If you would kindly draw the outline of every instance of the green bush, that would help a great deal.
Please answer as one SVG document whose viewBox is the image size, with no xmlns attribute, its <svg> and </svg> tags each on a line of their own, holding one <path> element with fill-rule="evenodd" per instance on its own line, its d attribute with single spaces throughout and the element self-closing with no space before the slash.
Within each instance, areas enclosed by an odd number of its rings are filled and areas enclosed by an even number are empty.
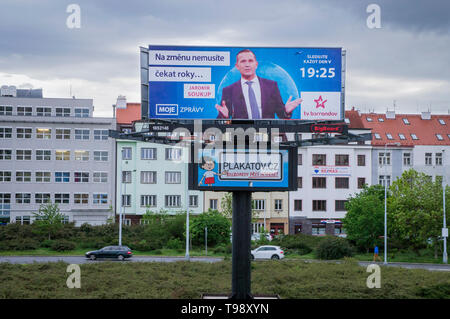
<svg viewBox="0 0 450 319">
<path fill-rule="evenodd" d="M 21 240 L 25 238 L 35 238 L 36 240 L 40 239 L 33 233 L 33 225 L 22 225 L 18 223 L 11 223 L 4 226 L 0 227 L 0 237 L 2 241 L 5 240 Z"/>
<path fill-rule="evenodd" d="M 100 246 L 99 243 L 99 242 L 92 240 L 84 240 L 79 242 L 78 247 L 82 249 L 96 249 L 104 247 L 104 245 Z"/>
<path fill-rule="evenodd" d="M 311 248 L 307 247 L 303 248 L 299 248 L 301 249 L 293 248 L 283 248 L 284 250 L 285 255 L 304 255 L 309 254 L 312 250 Z"/>
<path fill-rule="evenodd" d="M 22 238 L 24 239 L 20 239 L 1 241 L 0 250 L 15 250 L 19 251 L 24 250 L 34 250 L 38 248 L 40 243 L 36 240 L 28 238 Z"/>
<path fill-rule="evenodd" d="M 54 240 L 50 240 L 46 239 L 47 240 L 42 241 L 40 244 L 41 247 L 46 248 L 50 248 L 54 242 Z"/>
<path fill-rule="evenodd" d="M 294 235 L 285 235 L 274 239 L 270 244 L 280 246 L 286 248 L 299 249 L 305 251 L 310 249 L 312 250 L 316 249 L 321 242 L 325 239 L 325 237 L 308 235 L 299 233 Z"/>
<path fill-rule="evenodd" d="M 71 223 L 64 224 L 59 228 L 57 229 L 52 237 L 54 239 L 72 239 L 76 237 L 79 233 L 79 228 L 75 227 L 75 223 L 71 221 Z"/>
<path fill-rule="evenodd" d="M 273 240 L 273 244 L 277 244 L 286 250 L 288 254 L 293 254 L 304 255 L 309 253 L 313 250 L 307 243 L 309 239 L 309 243 L 311 240 L 304 235 L 298 234 L 294 235 L 288 235 L 282 236 L 277 239 Z"/>
<path fill-rule="evenodd" d="M 143 251 L 149 251 L 151 250 L 151 246 L 146 240 L 142 240 L 138 242 L 133 242 L 130 246 L 130 247 L 132 250 Z"/>
<path fill-rule="evenodd" d="M 319 259 L 332 260 L 336 259 L 340 259 L 344 257 L 352 257 L 354 253 L 352 246 L 348 242 L 348 241 L 342 238 L 336 237 L 326 237 L 319 245 L 316 250 L 316 257 Z"/>
<path fill-rule="evenodd" d="M 51 248 L 51 250 L 58 251 L 63 251 L 74 250 L 76 246 L 76 244 L 70 241 L 64 240 L 56 240 L 52 243 Z"/>
<path fill-rule="evenodd" d="M 166 245 L 166 248 L 171 249 L 182 249 L 183 247 L 183 243 L 180 239 L 176 238 L 173 238 L 168 241 Z"/>
<path fill-rule="evenodd" d="M 212 252 L 216 254 L 223 254 L 227 253 L 227 247 L 223 245 L 220 245 L 212 249 Z"/>
<path fill-rule="evenodd" d="M 225 254 L 227 255 L 232 253 L 232 244 L 230 243 L 225 245 L 220 245 L 212 249 L 212 252 L 218 254 Z"/>
<path fill-rule="evenodd" d="M 154 250 L 151 252 L 156 255 L 162 255 L 162 250 L 158 249 Z"/>
</svg>

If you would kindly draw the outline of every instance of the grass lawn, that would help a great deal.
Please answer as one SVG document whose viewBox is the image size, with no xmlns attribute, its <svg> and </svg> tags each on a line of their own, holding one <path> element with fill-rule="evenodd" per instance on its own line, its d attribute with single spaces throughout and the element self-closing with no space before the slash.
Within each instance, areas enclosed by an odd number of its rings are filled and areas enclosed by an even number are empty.
<svg viewBox="0 0 450 319">
<path fill-rule="evenodd" d="M 131 263 L 105 262 L 80 265 L 81 271 L 81 289 L 68 289 L 65 282 L 70 274 L 66 272 L 67 264 L 63 262 L 25 265 L 2 263 L 0 269 L 0 277 L 2 281 L 0 288 L 0 298 L 79 298 L 83 299 L 96 298 L 177 299 L 199 299 L 203 293 L 214 294 L 231 294 L 231 261 L 226 260 L 218 263 L 181 262 L 169 263 Z M 347 298 L 366 299 L 391 298 L 450 298 L 450 274 L 443 272 L 434 272 L 423 270 L 415 270 L 392 267 L 381 267 L 381 288 L 367 288 L 366 281 L 369 275 L 364 267 L 358 266 L 355 260 L 350 259 L 341 264 L 327 263 L 307 263 L 301 260 L 286 259 L 282 261 L 264 261 L 252 262 L 252 294 L 277 294 L 284 299 Z"/>
</svg>

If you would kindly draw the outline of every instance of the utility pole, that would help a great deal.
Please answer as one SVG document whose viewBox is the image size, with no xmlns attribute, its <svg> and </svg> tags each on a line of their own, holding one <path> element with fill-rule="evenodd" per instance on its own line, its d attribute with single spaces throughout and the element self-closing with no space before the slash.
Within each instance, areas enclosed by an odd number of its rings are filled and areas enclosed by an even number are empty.
<svg viewBox="0 0 450 319">
<path fill-rule="evenodd" d="M 445 198 L 446 193 L 445 172 L 445 165 L 444 167 L 445 159 L 445 150 L 443 150 L 442 153 L 443 154 L 442 158 L 444 171 L 442 179 L 443 193 L 443 225 L 442 234 L 444 242 L 443 257 L 443 263 L 447 264 L 448 262 L 447 249 L 447 244 L 448 230 L 446 226 L 446 205 Z"/>
</svg>

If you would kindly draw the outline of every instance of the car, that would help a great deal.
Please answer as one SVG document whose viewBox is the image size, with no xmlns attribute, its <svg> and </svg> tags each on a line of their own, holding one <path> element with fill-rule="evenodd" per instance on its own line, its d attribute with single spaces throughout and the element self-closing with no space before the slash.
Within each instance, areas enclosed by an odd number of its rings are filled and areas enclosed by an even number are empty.
<svg viewBox="0 0 450 319">
<path fill-rule="evenodd" d="M 115 258 L 122 261 L 126 258 L 128 258 L 132 257 L 132 252 L 130 248 L 126 246 L 107 246 L 98 250 L 86 252 L 85 256 L 89 259 L 94 260 L 98 258 Z"/>
<path fill-rule="evenodd" d="M 263 245 L 251 251 L 251 258 L 252 260 L 259 259 L 282 259 L 286 256 L 284 256 L 284 251 L 278 246 Z"/>
<path fill-rule="evenodd" d="M 251 240 L 253 241 L 257 241 L 261 239 L 261 236 L 265 236 L 265 238 L 269 241 L 273 240 L 272 239 L 271 235 L 269 234 L 254 233 L 253 235 L 252 233 Z"/>
</svg>

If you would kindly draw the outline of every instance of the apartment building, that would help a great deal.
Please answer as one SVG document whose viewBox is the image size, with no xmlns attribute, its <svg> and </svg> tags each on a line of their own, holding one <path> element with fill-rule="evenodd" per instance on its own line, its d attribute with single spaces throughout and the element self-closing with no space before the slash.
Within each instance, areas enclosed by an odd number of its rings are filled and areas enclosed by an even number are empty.
<svg viewBox="0 0 450 319">
<path fill-rule="evenodd" d="M 344 235 L 341 219 L 345 217 L 346 212 L 345 204 L 350 196 L 360 191 L 366 184 L 372 184 L 372 177 L 370 172 L 372 159 L 371 146 L 364 144 L 350 144 L 346 145 L 335 145 L 299 147 L 298 152 L 298 191 L 289 192 L 289 217 L 291 234 L 302 233 L 316 235 Z M 303 134 L 305 138 L 312 138 L 307 134 Z"/>
<path fill-rule="evenodd" d="M 419 114 L 397 114 L 393 111 L 389 111 L 383 114 L 379 113 L 366 113 L 362 114 L 352 109 L 352 118 L 358 118 L 364 127 L 372 129 L 372 154 L 373 160 L 371 169 L 373 183 L 390 185 L 394 181 L 401 176 L 404 171 L 412 168 L 429 176 L 434 181 L 443 179 L 447 185 L 450 181 L 450 115 L 439 114 L 433 115 L 429 112 L 423 112 Z"/>
<path fill-rule="evenodd" d="M 111 118 L 93 117 L 93 99 L 59 98 L 44 98 L 41 90 L 21 90 L 14 87 L 2 86 L 0 97 L 0 219 L 2 223 L 16 222 L 23 223 L 34 222 L 33 213 L 38 211 L 40 206 L 47 202 L 57 203 L 66 221 L 73 222 L 78 226 L 87 223 L 94 225 L 106 223 L 112 216 L 112 207 L 115 196 L 115 169 L 114 165 L 115 153 L 114 141 L 108 137 L 108 129 L 115 129 L 115 121 Z"/>
<path fill-rule="evenodd" d="M 117 195 L 116 202 L 116 219 L 120 213 L 124 214 L 124 224 L 140 224 L 142 217 L 147 211 L 156 212 L 164 211 L 170 214 L 187 211 L 191 214 L 199 214 L 203 212 L 203 203 L 202 192 L 188 190 L 188 154 L 186 148 L 178 148 L 170 145 L 131 140 L 117 139 L 116 144 L 117 151 L 116 190 Z M 144 123 L 140 121 L 140 111 L 138 111 L 137 103 L 127 103 L 125 108 L 117 108 L 117 130 L 124 132 L 140 132 Z"/>
</svg>

